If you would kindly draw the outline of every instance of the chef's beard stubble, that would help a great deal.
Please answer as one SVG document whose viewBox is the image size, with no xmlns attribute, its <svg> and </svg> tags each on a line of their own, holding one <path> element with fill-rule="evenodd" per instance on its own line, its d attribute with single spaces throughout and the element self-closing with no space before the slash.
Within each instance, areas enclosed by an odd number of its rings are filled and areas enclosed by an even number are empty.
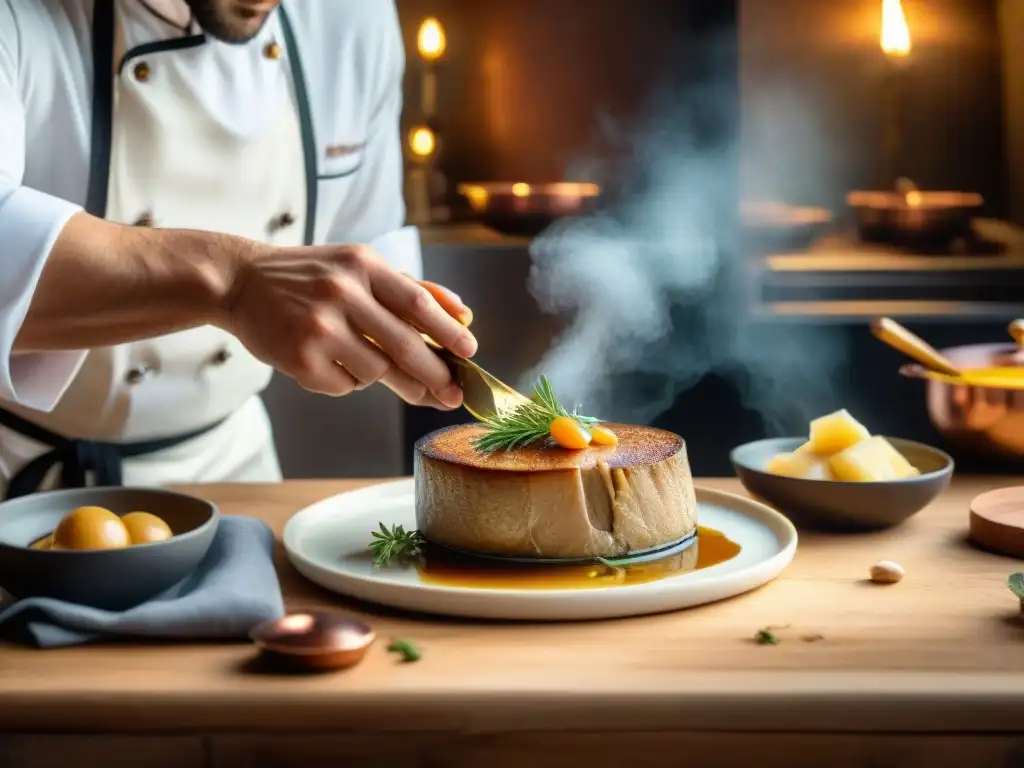
<svg viewBox="0 0 1024 768">
<path fill-rule="evenodd" d="M 264 2 L 259 4 L 260 11 L 241 0 L 186 0 L 196 22 L 208 34 L 224 43 L 233 44 L 243 44 L 249 42 L 260 32 L 270 15 L 269 11 L 262 10 L 272 3 Z"/>
</svg>

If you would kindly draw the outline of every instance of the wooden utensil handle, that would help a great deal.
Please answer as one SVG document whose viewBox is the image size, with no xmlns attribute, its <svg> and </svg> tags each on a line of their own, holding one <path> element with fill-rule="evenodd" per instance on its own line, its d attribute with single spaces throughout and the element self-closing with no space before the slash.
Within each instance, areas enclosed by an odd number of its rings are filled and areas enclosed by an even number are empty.
<svg viewBox="0 0 1024 768">
<path fill-rule="evenodd" d="M 888 345 L 914 359 L 931 370 L 953 376 L 961 376 L 960 371 L 956 367 L 929 344 L 898 323 L 889 318 L 878 318 L 869 325 L 874 336 Z"/>
<path fill-rule="evenodd" d="M 1019 346 L 1024 347 L 1024 319 L 1017 319 L 1010 323 L 1007 330 L 1009 334 L 1016 342 Z"/>
</svg>

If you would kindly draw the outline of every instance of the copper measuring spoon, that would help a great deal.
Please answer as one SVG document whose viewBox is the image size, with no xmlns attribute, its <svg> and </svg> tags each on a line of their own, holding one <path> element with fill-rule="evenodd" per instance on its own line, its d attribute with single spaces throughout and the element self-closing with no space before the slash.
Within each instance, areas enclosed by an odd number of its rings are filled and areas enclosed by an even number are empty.
<svg viewBox="0 0 1024 768">
<path fill-rule="evenodd" d="M 355 666 L 363 660 L 377 636 L 369 625 L 340 613 L 328 612 L 308 612 L 287 615 L 280 619 L 262 622 L 251 630 L 250 638 L 267 660 L 292 668 L 310 671 L 338 670 Z"/>
</svg>

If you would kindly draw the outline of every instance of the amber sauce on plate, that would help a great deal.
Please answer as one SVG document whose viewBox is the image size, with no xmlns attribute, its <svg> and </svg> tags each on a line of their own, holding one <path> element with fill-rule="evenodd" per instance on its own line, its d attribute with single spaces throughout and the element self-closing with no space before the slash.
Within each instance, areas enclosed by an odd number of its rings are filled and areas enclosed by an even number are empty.
<svg viewBox="0 0 1024 768">
<path fill-rule="evenodd" d="M 722 533 L 710 528 L 698 527 L 698 540 L 685 551 L 657 560 L 619 567 L 611 567 L 597 563 L 565 565 L 534 565 L 476 558 L 439 547 L 427 547 L 421 564 L 418 568 L 419 576 L 424 583 L 440 586 L 485 589 L 533 589 L 540 590 L 587 589 L 644 584 L 710 567 L 730 560 L 739 554 L 741 547 Z"/>
</svg>

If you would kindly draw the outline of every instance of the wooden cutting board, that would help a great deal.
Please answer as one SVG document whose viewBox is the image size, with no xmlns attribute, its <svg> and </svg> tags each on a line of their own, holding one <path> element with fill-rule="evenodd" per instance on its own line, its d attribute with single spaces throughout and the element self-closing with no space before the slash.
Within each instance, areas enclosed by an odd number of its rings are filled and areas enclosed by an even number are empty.
<svg viewBox="0 0 1024 768">
<path fill-rule="evenodd" d="M 981 494 L 971 502 L 969 521 L 970 538 L 973 543 L 988 551 L 1024 559 L 1024 486 L 997 489 Z"/>
</svg>

